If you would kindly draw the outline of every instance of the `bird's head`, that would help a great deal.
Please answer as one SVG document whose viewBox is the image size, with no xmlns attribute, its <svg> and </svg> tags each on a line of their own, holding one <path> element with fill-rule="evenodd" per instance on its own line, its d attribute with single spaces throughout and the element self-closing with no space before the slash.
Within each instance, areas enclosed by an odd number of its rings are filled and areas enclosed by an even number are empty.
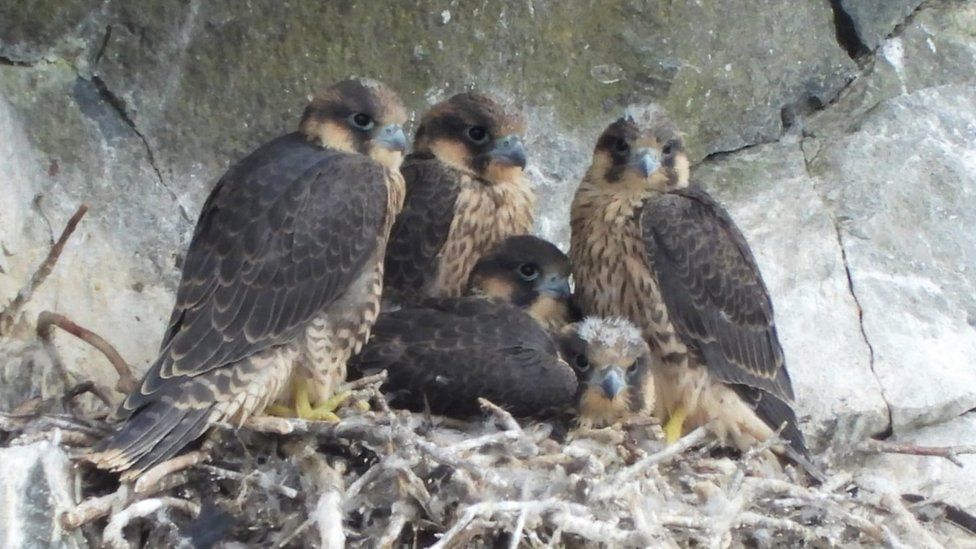
<svg viewBox="0 0 976 549">
<path fill-rule="evenodd" d="M 662 192 L 674 189 L 688 187 L 690 166 L 682 135 L 663 110 L 655 106 L 641 108 L 632 108 L 624 116 L 610 124 L 600 136 L 594 150 L 593 160 L 589 172 L 590 177 L 596 184 L 619 189 L 650 189 Z"/>
<path fill-rule="evenodd" d="M 634 413 L 650 410 L 654 403 L 654 384 L 652 370 L 652 355 L 639 330 L 628 321 L 621 318 L 604 318 L 588 317 L 582 321 L 564 328 L 559 336 L 561 356 L 576 372 L 579 382 L 577 397 L 579 417 L 581 425 L 600 427 L 609 425 Z"/>
<path fill-rule="evenodd" d="M 406 111 L 397 93 L 383 83 L 368 78 L 352 78 L 335 84 L 316 96 L 306 108 L 298 130 L 309 139 L 331 148 L 366 155 L 393 170 L 398 170 L 407 145 L 402 126 L 406 120 Z"/>
<path fill-rule="evenodd" d="M 531 235 L 520 235 L 507 238 L 478 260 L 469 277 L 467 293 L 503 299 L 524 309 L 544 327 L 555 329 L 569 322 L 571 291 L 569 283 L 570 264 L 567 256 L 550 242 Z"/>
<path fill-rule="evenodd" d="M 423 116 L 415 136 L 414 151 L 429 152 L 441 161 L 490 183 L 499 183 L 520 181 L 526 162 L 526 155 L 523 143 L 525 128 L 524 116 L 514 108 L 505 106 L 500 100 L 484 94 L 471 92 L 458 94 L 434 106 Z"/>
</svg>

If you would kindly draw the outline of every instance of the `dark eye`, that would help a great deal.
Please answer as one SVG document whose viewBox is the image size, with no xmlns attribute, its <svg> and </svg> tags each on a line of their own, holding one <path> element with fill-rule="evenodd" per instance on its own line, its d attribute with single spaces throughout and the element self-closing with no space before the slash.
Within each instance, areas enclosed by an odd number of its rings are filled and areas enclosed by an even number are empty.
<svg viewBox="0 0 976 549">
<path fill-rule="evenodd" d="M 475 143 L 482 143 L 486 141 L 488 136 L 488 132 L 484 127 L 478 126 L 474 126 L 469 128 L 467 132 L 469 139 Z"/>
<path fill-rule="evenodd" d="M 575 364 L 577 368 L 581 371 L 585 371 L 589 369 L 590 365 L 588 359 L 586 355 L 580 354 L 575 359 Z"/>
<path fill-rule="evenodd" d="M 629 151 L 630 147 L 626 140 L 621 138 L 616 140 L 613 146 L 614 150 L 619 153 L 626 153 Z"/>
<path fill-rule="evenodd" d="M 673 142 L 670 141 L 666 143 L 662 149 L 662 153 L 665 155 L 669 155 L 673 152 L 674 146 Z"/>
<path fill-rule="evenodd" d="M 627 370 L 627 374 L 629 375 L 633 375 L 637 372 L 638 368 L 638 363 L 636 360 Z"/>
<path fill-rule="evenodd" d="M 519 266 L 518 270 L 521 277 L 525 280 L 529 281 L 533 280 L 538 277 L 538 270 L 536 266 L 530 263 L 526 263 Z"/>
<path fill-rule="evenodd" d="M 362 113 L 355 113 L 349 117 L 350 122 L 356 127 L 363 130 L 370 130 L 374 126 L 374 122 L 372 118 L 368 114 Z"/>
</svg>

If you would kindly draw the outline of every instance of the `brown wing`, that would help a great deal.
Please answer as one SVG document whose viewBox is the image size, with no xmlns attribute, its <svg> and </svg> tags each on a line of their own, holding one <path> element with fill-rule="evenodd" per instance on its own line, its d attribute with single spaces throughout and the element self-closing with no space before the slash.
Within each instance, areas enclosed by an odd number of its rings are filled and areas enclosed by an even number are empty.
<svg viewBox="0 0 976 549">
<path fill-rule="evenodd" d="M 115 469 L 126 468 L 138 459 L 142 469 L 172 454 L 205 431 L 210 411 L 217 401 L 225 402 L 260 376 L 261 361 L 245 360 L 292 341 L 309 320 L 340 296 L 376 253 L 378 233 L 386 216 L 386 175 L 383 168 L 364 157 L 324 150 L 293 134 L 268 143 L 229 170 L 213 190 L 202 211 L 184 265 L 177 301 L 160 355 L 140 384 L 121 406 L 120 415 L 129 418 L 119 431 L 104 441 L 97 450 L 115 457 L 106 464 Z"/>
<path fill-rule="evenodd" d="M 406 193 L 404 206 L 393 227 L 386 251 L 384 271 L 384 294 L 399 303 L 416 303 L 423 298 L 422 292 L 424 287 L 437 273 L 436 259 L 446 241 L 454 215 L 455 205 L 459 191 L 456 172 L 428 153 L 415 153 L 407 157 L 401 169 L 406 183 Z"/>
<path fill-rule="evenodd" d="M 809 454 L 792 405 L 794 394 L 774 322 L 772 303 L 754 258 L 745 239 L 725 210 L 701 188 L 691 188 L 665 194 L 646 201 L 640 219 L 646 251 L 655 273 L 672 323 L 685 344 L 704 361 L 710 373 L 733 388 L 739 396 L 755 410 L 757 416 L 773 429 L 782 429 L 782 436 L 790 443 L 792 459 L 802 464 L 808 463 Z"/>
<path fill-rule="evenodd" d="M 672 322 L 683 341 L 703 358 L 710 372 L 724 382 L 758 388 L 786 401 L 792 401 L 793 393 L 773 318 L 773 308 L 766 288 L 752 254 L 744 238 L 724 209 L 701 189 L 688 189 L 664 194 L 645 203 L 640 219 L 644 242 Z"/>
<path fill-rule="evenodd" d="M 385 174 L 380 166 L 363 157 L 324 150 L 294 134 L 272 141 L 235 166 L 220 180 L 202 212 L 186 258 L 175 310 L 163 353 L 147 374 L 138 393 L 130 395 L 125 407 L 134 408 L 168 379 L 180 376 L 192 376 L 233 363 L 262 350 L 290 341 L 309 319 L 337 298 L 358 274 L 375 251 L 386 208 Z"/>
<path fill-rule="evenodd" d="M 521 310 L 508 304 L 473 297 L 427 300 L 422 307 L 409 307 L 381 315 L 373 329 L 373 336 L 362 352 L 350 362 L 350 370 L 355 376 L 386 369 L 390 377 L 384 388 L 393 406 L 420 411 L 428 404 L 432 412 L 461 417 L 479 413 L 477 397 L 486 398 L 518 415 L 532 415 L 570 406 L 578 384 L 573 370 L 559 358 L 555 343 L 539 325 Z"/>
</svg>

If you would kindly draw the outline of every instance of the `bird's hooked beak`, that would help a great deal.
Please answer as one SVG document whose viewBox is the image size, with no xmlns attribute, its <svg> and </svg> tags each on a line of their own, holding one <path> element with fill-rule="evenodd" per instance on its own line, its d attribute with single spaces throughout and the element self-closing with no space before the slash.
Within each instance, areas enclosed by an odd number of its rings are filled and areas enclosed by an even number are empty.
<svg viewBox="0 0 976 549">
<path fill-rule="evenodd" d="M 631 165 L 645 179 L 657 170 L 660 165 L 659 155 L 656 149 L 650 148 L 642 148 L 636 150 L 632 157 Z"/>
<path fill-rule="evenodd" d="M 526 166 L 527 160 L 525 150 L 521 139 L 516 135 L 509 135 L 495 140 L 493 148 L 489 151 L 488 155 L 491 161 L 506 165 L 522 168 Z"/>
<path fill-rule="evenodd" d="M 617 396 L 626 386 L 622 371 L 617 366 L 613 366 L 606 369 L 604 376 L 600 384 L 601 389 L 606 397 L 611 400 Z"/>
<path fill-rule="evenodd" d="M 557 299 L 568 299 L 571 295 L 571 291 L 568 278 L 558 275 L 553 275 L 545 280 L 539 287 L 540 294 L 550 296 Z"/>
<path fill-rule="evenodd" d="M 397 124 L 391 124 L 382 127 L 377 130 L 374 139 L 380 146 L 391 151 L 401 152 L 405 152 L 407 147 L 407 140 L 404 132 L 401 126 Z"/>
</svg>

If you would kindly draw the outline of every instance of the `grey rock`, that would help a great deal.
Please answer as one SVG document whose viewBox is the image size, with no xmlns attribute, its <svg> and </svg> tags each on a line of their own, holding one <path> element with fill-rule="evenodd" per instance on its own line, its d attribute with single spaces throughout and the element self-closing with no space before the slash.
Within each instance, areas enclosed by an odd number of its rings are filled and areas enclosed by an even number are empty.
<svg viewBox="0 0 976 549">
<path fill-rule="evenodd" d="M 74 473 L 68 457 L 55 443 L 43 442 L 25 446 L 0 448 L 0 546 L 13 548 L 88 547 L 79 532 L 68 532 L 61 528 L 59 518 L 62 513 L 73 508 Z"/>
<path fill-rule="evenodd" d="M 17 294 L 46 255 L 52 243 L 81 202 L 92 207 L 68 243 L 54 271 L 27 306 L 15 335 L 29 336 L 32 322 L 43 309 L 54 309 L 109 339 L 130 362 L 142 368 L 150 360 L 173 299 L 172 293 L 178 278 L 176 262 L 189 236 L 191 225 L 180 213 L 179 205 L 154 172 L 145 144 L 99 92 L 96 84 L 79 76 L 69 64 L 48 62 L 32 68 L 0 66 L 0 171 L 3 175 L 3 204 L 0 208 L 0 294 L 5 302 Z M 58 335 L 59 347 L 77 377 L 115 386 L 115 373 L 103 357 L 70 336 Z"/>
<path fill-rule="evenodd" d="M 839 4 L 851 19 L 858 37 L 865 47 L 871 50 L 875 49 L 895 28 L 899 24 L 919 6 L 923 0 L 839 0 Z"/>
<path fill-rule="evenodd" d="M 864 115 L 885 100 L 931 87 L 953 84 L 965 84 L 976 85 L 976 42 L 973 38 L 972 29 L 976 28 L 976 3 L 950 0 L 937 0 L 928 3 L 913 16 L 908 24 L 893 36 L 882 43 L 862 74 L 849 85 L 831 108 L 821 111 L 805 123 L 804 130 L 808 135 L 825 136 L 855 131 Z"/>
<path fill-rule="evenodd" d="M 891 409 L 894 432 L 945 420 L 976 407 L 976 330 L 972 322 L 976 304 L 976 233 L 964 228 L 976 225 L 976 86 L 952 85 L 922 90 L 881 103 L 866 116 L 856 132 L 821 140 L 810 165 L 821 194 L 839 223 L 856 296 L 863 311 L 863 327 L 874 354 L 874 368 Z"/>
<path fill-rule="evenodd" d="M 773 300 L 778 331 L 797 397 L 796 408 L 811 446 L 821 448 L 829 444 L 840 445 L 883 431 L 888 425 L 888 412 L 879 383 L 871 369 L 870 350 L 860 332 L 858 307 L 850 292 L 843 255 L 831 215 L 815 190 L 813 180 L 807 173 L 803 155 L 797 143 L 784 142 L 756 147 L 707 163 L 692 173 L 728 210 L 749 241 Z"/>
<path fill-rule="evenodd" d="M 0 2 L 0 57 L 10 62 L 28 64 L 56 58 L 69 59 L 79 66 L 87 66 L 90 56 L 97 55 L 96 40 L 103 29 L 108 3 L 101 0 L 33 0 L 29 2 Z"/>
</svg>

